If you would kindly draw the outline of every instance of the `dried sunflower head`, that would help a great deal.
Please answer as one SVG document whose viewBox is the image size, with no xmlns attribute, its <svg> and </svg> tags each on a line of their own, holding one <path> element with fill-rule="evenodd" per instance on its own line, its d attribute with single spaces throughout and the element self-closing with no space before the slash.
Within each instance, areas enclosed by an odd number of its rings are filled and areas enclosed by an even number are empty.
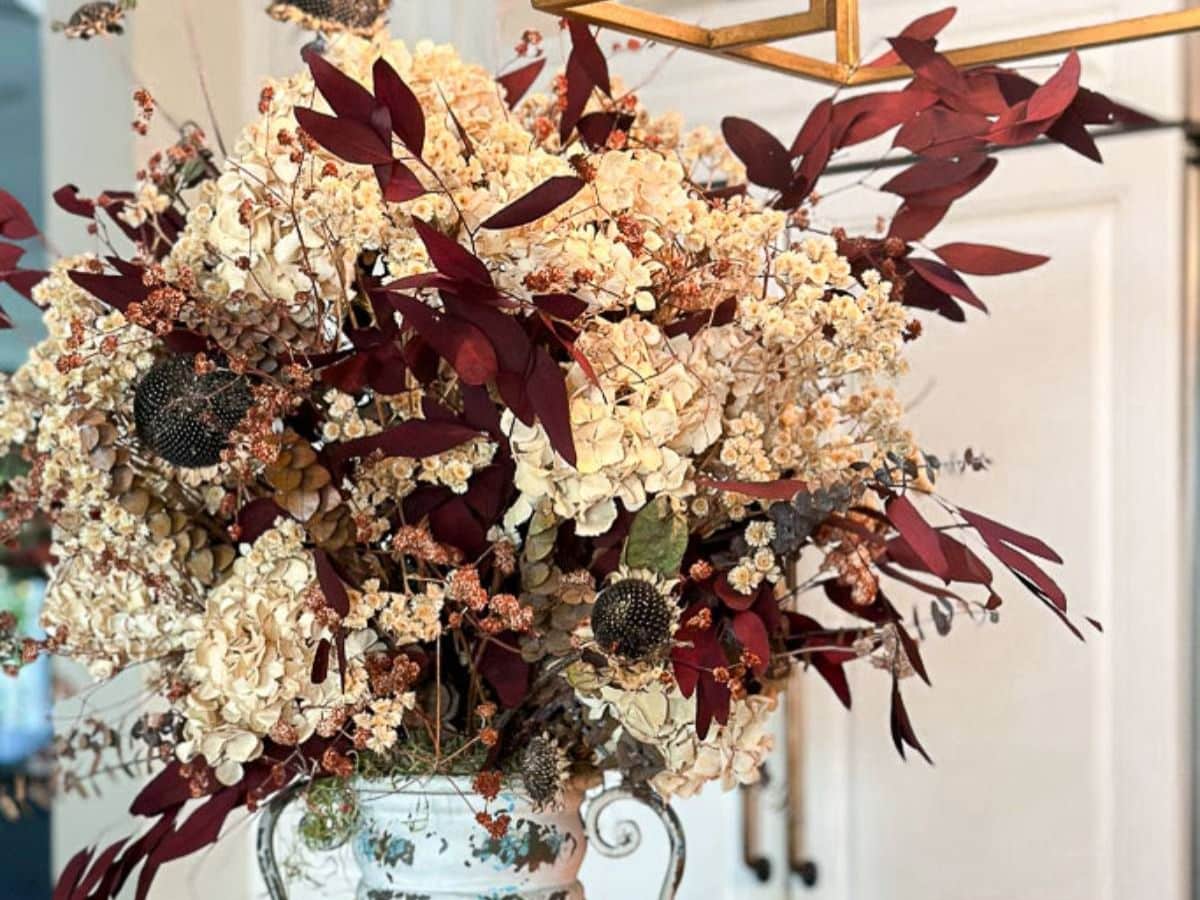
<svg viewBox="0 0 1200 900">
<path fill-rule="evenodd" d="M 526 792 L 538 810 L 547 810 L 561 808 L 570 766 L 567 755 L 557 742 L 547 735 L 542 735 L 532 739 L 526 746 L 519 759 L 519 773 Z"/>
<path fill-rule="evenodd" d="M 630 663 L 653 662 L 668 650 L 678 620 L 678 608 L 670 593 L 673 586 L 649 571 L 618 572 L 612 581 L 597 595 L 591 616 L 591 626 L 596 642 L 605 653 Z"/>
<path fill-rule="evenodd" d="M 267 13 L 279 21 L 295 23 L 306 29 L 328 33 L 346 32 L 366 36 L 373 35 L 383 28 L 386 14 L 392 0 L 278 0 L 268 7 Z"/>
<path fill-rule="evenodd" d="M 137 434 L 143 445 L 167 462 L 185 468 L 201 468 L 217 464 L 235 429 L 250 408 L 252 396 L 247 380 L 234 372 L 220 368 L 201 374 L 196 371 L 195 357 L 182 354 L 169 356 L 156 363 L 143 377 L 135 389 L 134 415 Z"/>
</svg>

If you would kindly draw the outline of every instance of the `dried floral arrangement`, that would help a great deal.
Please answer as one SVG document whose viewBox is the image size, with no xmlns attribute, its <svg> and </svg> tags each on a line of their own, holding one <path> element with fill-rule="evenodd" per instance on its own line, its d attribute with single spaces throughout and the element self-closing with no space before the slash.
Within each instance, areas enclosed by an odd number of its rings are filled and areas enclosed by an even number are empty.
<svg viewBox="0 0 1200 900">
<path fill-rule="evenodd" d="M 45 273 L 20 268 L 21 247 L 0 243 L 0 277 L 43 309 L 50 335 L 2 387 L 0 435 L 29 465 L 3 489 L 5 540 L 39 514 L 53 529 L 44 641 L 24 640 L 23 659 L 54 652 L 82 661 L 101 680 L 138 666 L 161 697 L 136 737 L 161 768 L 131 809 L 150 822 L 136 839 L 78 855 L 62 875 L 56 898 L 112 898 L 140 866 L 139 898 L 161 865 L 212 844 L 232 810 L 257 806 L 297 778 L 466 776 L 481 826 L 502 834 L 506 821 L 488 809 L 502 782 L 520 785 L 540 804 L 555 804 L 568 782 L 613 770 L 668 797 L 754 780 L 771 745 L 767 722 L 793 669 L 812 669 L 850 706 L 846 666 L 863 659 L 892 681 L 892 740 L 925 755 L 902 701 L 901 680 L 926 668 L 892 591 L 928 593 L 941 621 L 958 611 L 987 619 L 1000 605 L 991 567 L 1007 569 L 1078 636 L 1063 592 L 1044 568 L 1061 559 L 1042 541 L 951 503 L 934 490 L 938 464 L 907 430 L 894 386 L 926 312 L 963 322 L 966 307 L 985 307 L 961 275 L 996 275 L 1036 267 L 1045 257 L 964 242 L 923 250 L 926 233 L 997 168 L 995 150 L 1050 138 L 1098 161 L 1087 125 L 1140 122 L 1143 116 L 1080 86 L 1075 54 L 1042 85 L 1004 67 L 957 70 L 935 48 L 952 9 L 914 22 L 876 65 L 902 60 L 915 74 L 902 89 L 831 98 L 813 108 L 789 147 L 747 119 L 726 118 L 721 136 L 651 113 L 613 78 L 593 32 L 569 24 L 570 56 L 546 94 L 532 91 L 547 64 L 539 34 L 526 34 L 518 62 L 496 78 L 448 48 L 348 33 L 306 51 L 304 71 L 264 86 L 257 114 L 223 156 L 195 129 L 147 163 L 134 190 L 86 197 L 67 185 L 54 198 L 94 233 L 104 255 L 64 258 Z M 903 200 L 885 233 L 861 236 L 817 227 L 818 183 L 837 152 L 885 136 L 914 159 L 881 187 Z M 0 193 L 0 236 L 33 239 L 36 226 L 10 195 Z M 138 92 L 139 128 L 154 114 L 151 96 Z M 329 843 L 328 816 L 309 822 L 319 843 Z M 818 597 L 830 624 L 798 609 Z M 817 574 L 799 584 L 793 573 L 802 556 Z"/>
</svg>

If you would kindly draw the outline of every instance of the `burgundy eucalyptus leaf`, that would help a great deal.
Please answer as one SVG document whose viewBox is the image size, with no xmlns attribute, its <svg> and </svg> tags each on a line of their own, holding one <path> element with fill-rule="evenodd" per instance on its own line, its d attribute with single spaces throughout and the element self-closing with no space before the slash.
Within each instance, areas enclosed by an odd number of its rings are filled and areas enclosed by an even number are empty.
<svg viewBox="0 0 1200 900">
<path fill-rule="evenodd" d="M 903 36 L 889 39 L 889 43 L 900 60 L 911 69 L 920 81 L 927 82 L 945 96 L 969 96 L 970 90 L 960 70 L 923 40 L 912 37 Z"/>
<path fill-rule="evenodd" d="M 19 270 L 9 274 L 1 280 L 5 282 L 15 291 L 28 300 L 33 301 L 32 291 L 35 287 L 48 276 L 48 272 L 44 270 Z"/>
<path fill-rule="evenodd" d="M 586 312 L 589 308 L 589 304 L 584 300 L 572 294 L 559 293 L 533 296 L 532 301 L 537 308 L 547 314 L 566 321 L 573 321 Z"/>
<path fill-rule="evenodd" d="M 1044 264 L 1049 261 L 1049 257 L 1015 251 L 1000 247 L 968 243 L 952 243 L 938 247 L 933 250 L 945 263 L 958 272 L 984 276 L 1008 274 L 1028 270 Z"/>
<path fill-rule="evenodd" d="M 288 513 L 271 498 L 265 497 L 255 499 L 243 507 L 239 512 L 237 518 L 237 523 L 239 530 L 238 539 L 243 542 L 251 543 L 272 527 L 278 519 L 288 517 Z"/>
<path fill-rule="evenodd" d="M 319 643 L 316 650 L 311 671 L 311 680 L 313 684 L 322 684 L 327 680 L 329 671 L 332 648 L 331 642 L 324 637 Z"/>
<path fill-rule="evenodd" d="M 916 115 L 937 103 L 939 98 L 934 92 L 911 87 L 902 90 L 873 93 L 838 102 L 833 109 L 832 126 L 835 137 L 835 148 L 845 148 L 876 138 L 909 121 Z"/>
<path fill-rule="evenodd" d="M 393 294 L 393 305 L 402 314 L 405 324 L 416 329 L 430 346 L 451 365 L 465 384 L 479 387 L 495 379 L 499 369 L 496 353 L 487 335 L 470 322 L 450 315 L 441 315 L 416 299 Z"/>
<path fill-rule="evenodd" d="M 1079 81 L 1081 73 L 1081 63 L 1078 53 L 1072 50 L 1054 75 L 1035 91 L 1028 101 L 1025 118 L 1030 121 L 1040 121 L 1056 119 L 1072 104 L 1079 90 Z"/>
<path fill-rule="evenodd" d="M 389 110 L 392 130 L 413 155 L 419 159 L 423 154 L 426 135 L 426 117 L 417 97 L 396 71 L 384 58 L 380 57 L 374 65 L 373 72 L 375 99 Z"/>
<path fill-rule="evenodd" d="M 539 347 L 536 352 L 534 367 L 529 379 L 529 395 L 538 419 L 546 432 L 552 447 L 569 465 L 574 466 L 577 460 L 564 372 L 544 348 Z"/>
<path fill-rule="evenodd" d="M 722 131 L 731 151 L 747 166 L 747 178 L 754 184 L 780 191 L 786 191 L 792 183 L 793 175 L 790 154 L 780 141 L 769 132 L 750 120 L 736 117 L 726 117 L 722 122 Z"/>
<path fill-rule="evenodd" d="M 71 271 L 68 275 L 74 283 L 114 309 L 124 312 L 131 303 L 145 301 L 149 294 L 149 289 L 140 278 L 129 275 L 112 276 L 89 272 Z"/>
<path fill-rule="evenodd" d="M 232 811 L 242 804 L 241 791 L 238 787 L 227 787 L 220 790 L 203 803 L 170 835 L 159 845 L 151 856 L 151 861 L 161 864 L 190 855 L 218 841 L 222 826 Z"/>
<path fill-rule="evenodd" d="M 894 744 L 901 757 L 905 759 L 905 746 L 910 747 L 918 752 L 930 765 L 934 763 L 921 744 L 915 733 L 900 693 L 898 680 L 893 680 L 890 720 L 891 724 L 891 732 Z"/>
<path fill-rule="evenodd" d="M 614 131 L 627 131 L 632 126 L 634 119 L 633 115 L 606 111 L 595 111 L 581 117 L 576 126 L 580 135 L 591 150 L 596 151 L 601 151 L 605 149 L 610 138 Z"/>
<path fill-rule="evenodd" d="M 0 243 L 0 280 L 15 270 L 21 258 L 24 256 L 25 250 L 19 246 L 14 244 Z"/>
<path fill-rule="evenodd" d="M 736 615 L 733 620 L 733 631 L 744 650 L 753 654 L 756 659 L 752 669 L 756 675 L 761 676 L 766 672 L 770 657 L 770 640 L 762 619 L 755 612 L 746 611 Z"/>
<path fill-rule="evenodd" d="M 108 874 L 118 855 L 128 842 L 130 838 L 123 838 L 113 843 L 95 859 L 86 877 L 80 881 L 74 895 L 81 900 L 85 900 Z"/>
<path fill-rule="evenodd" d="M 1102 154 L 1095 140 L 1088 131 L 1081 118 L 1071 109 L 1067 109 L 1046 132 L 1047 137 L 1065 146 L 1079 154 L 1098 163 L 1103 162 Z"/>
<path fill-rule="evenodd" d="M 577 56 L 573 52 L 568 60 L 565 72 L 567 84 L 566 104 L 563 110 L 560 125 L 560 140 L 565 145 L 581 118 L 595 86 Z"/>
<path fill-rule="evenodd" d="M 498 698 L 503 706 L 510 709 L 519 706 L 528 694 L 531 669 L 518 653 L 508 649 L 510 642 L 515 642 L 516 636 L 509 634 L 498 636 L 496 640 L 488 640 L 479 656 L 478 669 L 486 680 L 496 692 Z"/>
<path fill-rule="evenodd" d="M 927 14 L 913 21 L 901 31 L 900 37 L 913 39 L 928 43 L 933 47 L 933 41 L 948 24 L 952 21 L 957 11 L 956 7 L 951 6 L 935 12 Z M 886 67 L 895 65 L 901 62 L 900 57 L 892 50 L 865 64 L 865 67 Z"/>
<path fill-rule="evenodd" d="M 311 138 L 332 154 L 351 164 L 368 165 L 390 164 L 393 160 L 391 149 L 381 138 L 372 125 L 349 119 L 331 117 L 306 108 L 297 108 L 294 113 L 300 125 Z"/>
<path fill-rule="evenodd" d="M 925 565 L 927 570 L 948 582 L 949 578 L 949 566 L 941 547 L 938 532 L 927 523 L 916 507 L 907 496 L 894 496 L 888 502 L 886 508 L 888 518 Z"/>
<path fill-rule="evenodd" d="M 976 513 L 959 507 L 957 512 L 986 540 L 1006 543 L 1039 557 L 1058 564 L 1064 563 L 1062 557 L 1042 540 Z"/>
<path fill-rule="evenodd" d="M 384 199 L 389 202 L 398 203 L 406 202 L 425 195 L 428 191 L 411 169 L 398 160 L 388 163 L 376 165 L 375 171 Z"/>
<path fill-rule="evenodd" d="M 809 152 L 823 133 L 832 128 L 833 118 L 834 102 L 832 98 L 826 98 L 818 103 L 811 111 L 796 136 L 790 149 L 790 155 L 794 158 L 799 158 Z"/>
<path fill-rule="evenodd" d="M 491 287 L 493 283 L 490 273 L 483 261 L 453 239 L 422 220 L 414 218 L 413 225 L 427 252 L 436 270 L 443 275 L 457 281 L 462 281 Z"/>
<path fill-rule="evenodd" d="M 919 196 L 935 190 L 940 191 L 963 183 L 989 162 L 988 157 L 981 153 L 967 155 L 955 160 L 934 159 L 922 160 L 903 170 L 881 186 L 881 190 L 904 197 Z"/>
<path fill-rule="evenodd" d="M 13 240 L 23 240 L 35 237 L 39 232 L 32 218 L 24 207 L 12 194 L 0 189 L 0 236 Z"/>
<path fill-rule="evenodd" d="M 92 199 L 79 196 L 78 187 L 73 184 L 66 184 L 54 192 L 53 199 L 57 206 L 69 214 L 88 219 L 94 218 L 96 205 Z"/>
<path fill-rule="evenodd" d="M 586 186 L 586 182 L 578 177 L 570 176 L 554 176 L 491 216 L 483 222 L 481 227 L 493 230 L 500 230 L 518 227 L 537 221 L 569 201 Z"/>
<path fill-rule="evenodd" d="M 976 151 L 984 146 L 984 137 L 993 126 L 988 118 L 979 114 L 948 109 L 943 107 L 934 107 L 922 111 L 900 128 L 894 139 L 894 146 L 904 147 L 918 155 L 946 157 L 959 155 L 963 152 Z"/>
<path fill-rule="evenodd" d="M 543 57 L 517 69 L 498 77 L 497 82 L 503 90 L 506 103 L 510 109 L 514 108 L 527 93 L 545 68 L 547 60 Z"/>
<path fill-rule="evenodd" d="M 909 257 L 908 262 L 919 276 L 928 283 L 954 297 L 985 312 L 988 308 L 974 293 L 966 283 L 951 269 L 941 263 L 931 260 Z"/>
<path fill-rule="evenodd" d="M 305 52 L 304 57 L 312 74 L 316 86 L 338 119 L 351 120 L 363 125 L 369 124 L 372 114 L 378 105 L 376 99 L 369 90 L 335 66 L 319 53 L 313 52 Z"/>
<path fill-rule="evenodd" d="M 572 42 L 571 56 L 578 59 L 580 65 L 592 84 L 607 96 L 611 96 L 611 86 L 607 61 L 590 27 L 586 23 L 576 20 L 570 20 L 569 29 Z"/>
<path fill-rule="evenodd" d="M 696 482 L 700 487 L 740 494 L 762 500 L 789 501 L 808 489 L 805 482 L 793 479 L 782 479 L 764 482 L 752 482 L 732 480 L 715 480 L 701 478 Z"/>
<path fill-rule="evenodd" d="M 327 603 L 340 616 L 348 615 L 350 606 L 349 596 L 345 585 L 333 564 L 328 554 L 323 550 L 318 548 L 313 551 L 314 561 L 319 585 Z"/>
<path fill-rule="evenodd" d="M 94 854 L 94 848 L 84 848 L 71 857 L 59 876 L 51 900 L 71 900 L 91 861 Z"/>
</svg>

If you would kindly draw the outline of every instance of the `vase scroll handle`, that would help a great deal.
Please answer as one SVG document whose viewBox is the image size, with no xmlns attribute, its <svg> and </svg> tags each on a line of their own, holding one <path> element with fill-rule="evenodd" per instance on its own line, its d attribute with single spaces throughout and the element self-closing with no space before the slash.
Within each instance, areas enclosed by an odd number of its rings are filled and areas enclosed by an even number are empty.
<svg viewBox="0 0 1200 900">
<path fill-rule="evenodd" d="M 257 826 L 256 851 L 259 868 L 266 886 L 270 900 L 288 900 L 287 889 L 278 867 L 275 849 L 275 834 L 279 820 L 289 804 L 309 786 L 307 780 L 301 779 L 277 793 L 261 812 Z"/>
<path fill-rule="evenodd" d="M 617 820 L 607 835 L 598 822 L 610 806 L 618 802 L 629 801 L 639 803 L 651 809 L 662 823 L 668 834 L 671 858 L 659 895 L 659 900 L 674 900 L 683 877 L 686 858 L 686 841 L 680 820 L 672 807 L 652 791 L 635 789 L 625 786 L 616 786 L 605 789 L 589 800 L 584 817 L 585 832 L 589 842 L 601 855 L 610 858 L 624 858 L 635 852 L 641 846 L 641 830 L 635 822 L 625 819 Z"/>
</svg>

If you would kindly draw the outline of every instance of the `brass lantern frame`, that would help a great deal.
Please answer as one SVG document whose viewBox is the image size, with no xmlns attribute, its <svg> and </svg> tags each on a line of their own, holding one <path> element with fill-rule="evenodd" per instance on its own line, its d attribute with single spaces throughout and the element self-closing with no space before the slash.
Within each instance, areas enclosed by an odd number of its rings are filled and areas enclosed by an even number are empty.
<svg viewBox="0 0 1200 900">
<path fill-rule="evenodd" d="M 859 0 L 810 0 L 807 11 L 712 28 L 691 24 L 616 0 L 531 0 L 538 11 L 565 16 L 624 33 L 711 54 L 814 81 L 843 86 L 864 85 L 909 78 L 912 73 L 905 65 L 863 67 L 860 52 Z M 950 61 L 961 67 L 1013 61 L 1069 50 L 1104 46 L 1200 30 L 1200 7 L 998 41 L 944 51 Z M 827 60 L 777 47 L 778 42 L 797 37 L 832 32 L 836 37 L 836 59 Z"/>
</svg>

